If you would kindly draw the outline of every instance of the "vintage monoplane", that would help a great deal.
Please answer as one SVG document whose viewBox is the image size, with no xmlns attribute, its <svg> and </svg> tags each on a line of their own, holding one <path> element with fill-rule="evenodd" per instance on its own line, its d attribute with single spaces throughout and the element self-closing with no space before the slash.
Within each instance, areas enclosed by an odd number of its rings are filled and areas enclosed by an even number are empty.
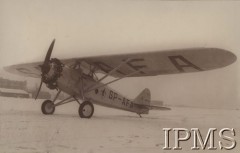
<svg viewBox="0 0 240 153">
<path fill-rule="evenodd" d="M 135 99 L 131 100 L 123 96 L 109 87 L 108 85 L 127 77 L 131 77 L 154 76 L 164 74 L 173 74 L 191 72 L 196 72 L 209 70 L 224 67 L 231 64 L 237 60 L 236 56 L 232 53 L 226 50 L 215 48 L 193 48 L 161 51 L 115 55 L 99 56 L 95 57 L 79 58 L 66 59 L 60 60 L 56 58 L 51 58 L 51 56 L 55 41 L 54 38 L 48 50 L 43 64 L 39 62 L 15 65 L 4 68 L 9 72 L 35 78 L 41 78 L 41 82 L 36 97 L 37 98 L 43 84 L 44 82 L 49 89 L 57 89 L 58 91 L 53 100 L 45 100 L 42 104 L 41 109 L 43 114 L 49 115 L 54 113 L 55 107 L 74 101 L 79 102 L 79 114 L 81 118 L 91 118 L 94 112 L 94 107 L 92 103 L 112 108 L 120 109 L 136 113 L 141 117 L 141 114 L 148 114 L 151 109 L 169 110 L 169 108 L 161 106 L 155 106 L 151 105 L 151 97 L 149 89 L 144 89 Z M 59 95 L 62 91 L 70 95 L 65 100 L 57 101 Z M 105 83 L 101 82 L 109 76 L 115 77 L 112 81 Z M 99 78 L 98 73 L 104 74 Z"/>
</svg>

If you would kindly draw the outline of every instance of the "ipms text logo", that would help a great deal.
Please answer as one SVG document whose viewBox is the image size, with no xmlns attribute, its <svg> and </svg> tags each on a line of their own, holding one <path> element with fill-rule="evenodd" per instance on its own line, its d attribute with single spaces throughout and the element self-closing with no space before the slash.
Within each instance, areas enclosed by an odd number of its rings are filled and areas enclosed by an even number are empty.
<svg viewBox="0 0 240 153">
<path fill-rule="evenodd" d="M 209 128 L 207 134 L 204 139 L 199 129 L 197 128 L 191 128 L 191 130 L 184 128 L 163 128 L 165 140 L 165 144 L 164 145 L 163 150 L 180 150 L 184 149 L 180 146 L 180 141 L 192 141 L 192 145 L 191 149 L 194 150 L 206 150 L 204 149 L 212 150 L 216 150 L 219 148 L 220 150 L 224 149 L 227 150 L 231 150 L 235 148 L 237 143 L 235 139 L 234 138 L 236 134 L 234 129 L 232 128 L 222 128 L 218 133 L 219 139 L 218 144 L 218 148 L 215 144 L 215 138 L 216 138 L 215 134 L 217 130 L 218 132 L 217 128 Z M 170 146 L 170 141 L 169 137 L 174 135 L 174 147 Z M 192 135 L 192 139 L 190 139 L 191 137 Z"/>
</svg>

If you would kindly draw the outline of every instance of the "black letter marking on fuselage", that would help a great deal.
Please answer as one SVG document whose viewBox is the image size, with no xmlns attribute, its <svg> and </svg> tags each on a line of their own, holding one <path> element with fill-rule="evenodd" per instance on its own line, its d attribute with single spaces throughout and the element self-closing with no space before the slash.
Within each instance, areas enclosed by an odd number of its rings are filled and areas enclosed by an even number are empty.
<svg viewBox="0 0 240 153">
<path fill-rule="evenodd" d="M 185 72 L 183 68 L 187 67 L 191 67 L 199 71 L 201 71 L 203 70 L 192 63 L 182 56 L 180 55 L 177 56 L 168 56 L 168 57 L 173 64 L 179 71 L 180 72 Z M 179 60 L 183 62 L 184 63 L 186 64 L 181 64 L 176 60 Z"/>
<path fill-rule="evenodd" d="M 112 99 L 113 97 L 113 92 L 111 90 L 109 93 L 109 99 Z"/>
<path fill-rule="evenodd" d="M 134 65 L 134 62 L 144 61 L 144 59 L 132 59 L 126 63 L 128 64 L 128 65 L 135 70 L 140 72 L 142 74 L 146 74 L 142 71 L 138 71 L 141 70 L 142 68 L 146 68 L 148 66 L 144 65 Z"/>
<path fill-rule="evenodd" d="M 123 105 L 127 107 L 133 108 L 133 103 L 129 101 L 131 100 L 124 98 L 123 97 L 122 104 Z"/>
<path fill-rule="evenodd" d="M 118 94 L 110 90 L 109 95 L 109 99 L 113 100 L 113 101 L 118 98 Z"/>
</svg>

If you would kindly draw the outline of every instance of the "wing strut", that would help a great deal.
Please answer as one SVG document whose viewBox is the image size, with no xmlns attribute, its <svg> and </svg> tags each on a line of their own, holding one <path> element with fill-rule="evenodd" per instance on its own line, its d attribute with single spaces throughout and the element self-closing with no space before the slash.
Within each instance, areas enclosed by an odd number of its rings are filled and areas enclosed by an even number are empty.
<svg viewBox="0 0 240 153">
<path fill-rule="evenodd" d="M 123 77 L 116 79 L 113 80 L 107 83 L 103 84 L 99 86 L 93 87 L 95 88 L 90 88 L 90 89 L 84 92 L 85 93 L 87 93 L 94 90 L 105 86 L 109 84 L 113 83 L 126 77 L 132 76 L 133 75 L 141 71 L 141 69 L 137 70 L 139 71 L 135 71 L 129 74 L 123 76 Z"/>
<path fill-rule="evenodd" d="M 103 80 L 114 72 L 121 68 L 123 65 L 130 61 L 129 57 L 128 59 L 121 63 L 116 67 L 106 74 L 101 78 L 96 82 L 98 83 Z"/>
<path fill-rule="evenodd" d="M 130 61 L 130 58 L 127 59 L 120 63 L 117 67 L 113 68 L 110 72 L 106 73 L 103 77 L 96 81 L 96 83 L 98 83 L 105 79 L 106 78 L 110 75 L 115 72 L 119 69 L 125 64 Z M 98 88 L 91 89 L 96 86 L 95 85 L 95 84 L 91 86 L 86 89 L 86 92 L 89 92 L 96 89 Z M 122 77 L 121 79 L 128 76 L 131 76 L 129 75 Z M 109 82 L 109 84 L 115 82 L 115 81 L 111 82 L 113 81 Z M 119 78 L 117 79 L 116 80 L 116 81 L 120 80 Z M 84 92 L 81 94 L 83 95 Z M 81 90 L 83 91 L 85 90 Z"/>
</svg>

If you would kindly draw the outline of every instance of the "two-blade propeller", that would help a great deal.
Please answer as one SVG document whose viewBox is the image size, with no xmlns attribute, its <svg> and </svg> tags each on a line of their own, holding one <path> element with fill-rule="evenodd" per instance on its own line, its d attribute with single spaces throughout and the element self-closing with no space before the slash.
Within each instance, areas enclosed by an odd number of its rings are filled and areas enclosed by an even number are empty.
<svg viewBox="0 0 240 153">
<path fill-rule="evenodd" d="M 49 47 L 49 48 L 45 57 L 44 63 L 41 65 L 41 70 L 42 74 L 41 74 L 42 76 L 39 88 L 38 89 L 35 99 L 36 100 L 40 92 L 42 86 L 43 80 L 43 76 L 47 74 L 48 73 L 50 69 L 50 65 L 49 64 L 53 48 L 55 43 L 55 39 L 54 39 Z"/>
</svg>

